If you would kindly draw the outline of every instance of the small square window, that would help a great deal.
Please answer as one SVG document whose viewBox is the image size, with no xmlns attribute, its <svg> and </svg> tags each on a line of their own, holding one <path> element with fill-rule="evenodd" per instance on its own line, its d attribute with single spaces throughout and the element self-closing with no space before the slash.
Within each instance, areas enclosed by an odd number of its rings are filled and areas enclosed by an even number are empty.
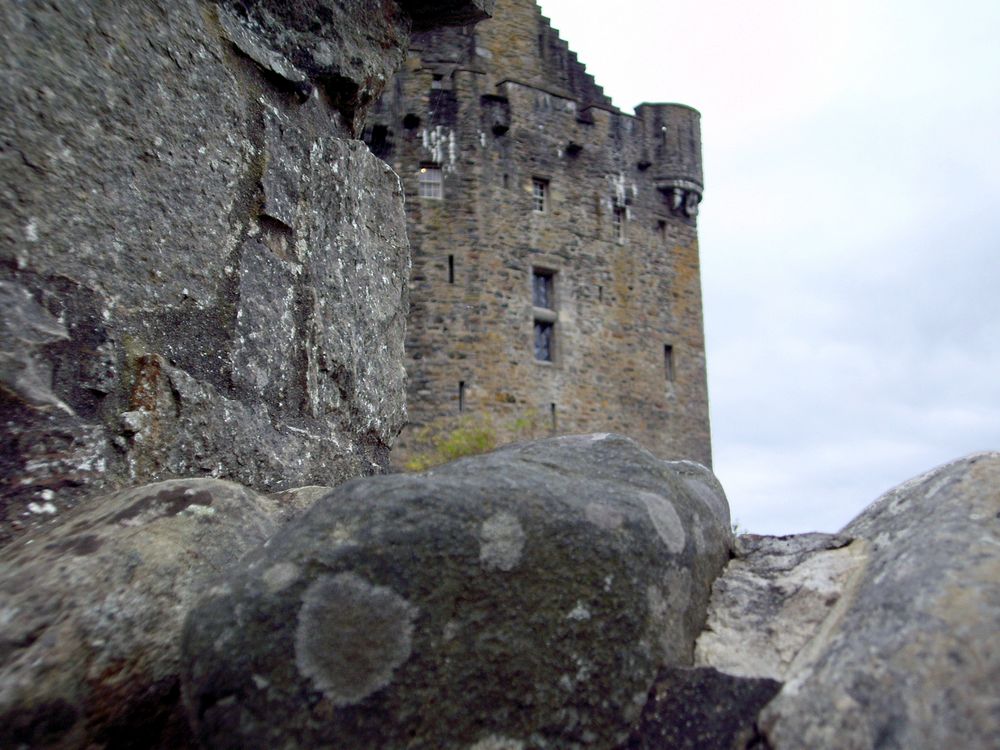
<svg viewBox="0 0 1000 750">
<path fill-rule="evenodd" d="M 439 166 L 435 164 L 426 164 L 421 166 L 418 176 L 418 196 L 422 198 L 427 198 L 440 200 L 443 199 L 443 183 L 441 170 Z"/>
<path fill-rule="evenodd" d="M 549 184 L 546 180 L 535 178 L 532 183 L 533 187 L 532 202 L 534 212 L 542 213 L 547 212 L 549 195 Z"/>
</svg>

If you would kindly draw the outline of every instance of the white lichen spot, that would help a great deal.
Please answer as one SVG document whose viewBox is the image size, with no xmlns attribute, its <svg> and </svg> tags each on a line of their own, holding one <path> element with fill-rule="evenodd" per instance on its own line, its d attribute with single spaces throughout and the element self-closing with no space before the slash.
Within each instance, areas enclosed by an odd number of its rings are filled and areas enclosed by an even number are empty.
<svg viewBox="0 0 1000 750">
<path fill-rule="evenodd" d="M 40 497 L 45 501 L 52 501 L 55 497 L 55 493 L 50 489 L 43 489 L 40 493 Z"/>
<path fill-rule="evenodd" d="M 311 681 L 335 706 L 354 705 L 391 682 L 394 671 L 410 657 L 417 608 L 389 588 L 373 585 L 351 572 L 332 576 L 322 576 L 306 589 L 299 614 L 295 640 L 295 662 L 300 674 Z"/>
<path fill-rule="evenodd" d="M 27 509 L 32 513 L 38 514 L 53 515 L 57 513 L 57 508 L 52 503 L 48 502 L 40 503 L 31 502 L 27 505 Z"/>
<path fill-rule="evenodd" d="M 611 592 L 612 588 L 614 576 L 610 574 L 604 578 L 604 592 Z"/>
<path fill-rule="evenodd" d="M 585 509 L 585 516 L 589 522 L 602 529 L 609 531 L 614 531 L 620 529 L 624 520 L 624 516 L 621 511 L 603 502 L 589 502 Z"/>
<path fill-rule="evenodd" d="M 526 744 L 521 740 L 495 735 L 491 735 L 477 741 L 476 743 L 468 747 L 468 750 L 524 750 Z"/>
<path fill-rule="evenodd" d="M 209 506 L 197 504 L 191 504 L 182 510 L 178 515 L 183 516 L 201 517 L 202 518 L 214 516 L 217 512 L 215 508 Z"/>
<path fill-rule="evenodd" d="M 268 688 L 271 684 L 269 680 L 262 676 L 257 674 L 252 674 L 252 680 L 255 686 L 260 690 L 264 690 Z"/>
<path fill-rule="evenodd" d="M 671 502 L 664 497 L 650 492 L 641 492 L 640 496 L 645 506 L 649 517 L 658 535 L 671 553 L 678 554 L 683 551 L 686 540 L 686 535 L 681 520 Z"/>
<path fill-rule="evenodd" d="M 583 603 L 578 601 L 575 607 L 567 614 L 566 619 L 582 622 L 591 619 L 591 613 Z"/>
<path fill-rule="evenodd" d="M 498 569 L 505 572 L 513 569 L 520 560 L 526 538 L 526 534 L 517 518 L 509 512 L 498 512 L 483 522 L 480 531 L 480 560 L 487 569 Z"/>
<path fill-rule="evenodd" d="M 24 228 L 25 238 L 29 242 L 37 242 L 39 238 L 37 218 L 31 217 Z"/>
<path fill-rule="evenodd" d="M 269 593 L 275 593 L 284 589 L 293 583 L 299 578 L 300 572 L 299 567 L 293 563 L 289 562 L 282 562 L 271 566 L 262 574 L 262 580 L 266 588 Z"/>
</svg>

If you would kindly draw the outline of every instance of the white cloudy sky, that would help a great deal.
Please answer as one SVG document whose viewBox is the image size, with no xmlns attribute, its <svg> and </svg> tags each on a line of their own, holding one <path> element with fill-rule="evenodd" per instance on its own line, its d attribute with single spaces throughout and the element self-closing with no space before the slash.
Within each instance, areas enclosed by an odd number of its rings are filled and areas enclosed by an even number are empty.
<svg viewBox="0 0 1000 750">
<path fill-rule="evenodd" d="M 636 0 L 614 3 L 585 0 L 540 0 L 543 9 L 617 105 L 628 111 L 640 101 L 681 101 L 702 111 L 706 193 L 699 219 L 715 466 L 741 527 L 761 534 L 837 529 L 885 490 L 919 472 L 975 450 L 1000 449 L 1000 0 L 754 0 Z"/>
</svg>

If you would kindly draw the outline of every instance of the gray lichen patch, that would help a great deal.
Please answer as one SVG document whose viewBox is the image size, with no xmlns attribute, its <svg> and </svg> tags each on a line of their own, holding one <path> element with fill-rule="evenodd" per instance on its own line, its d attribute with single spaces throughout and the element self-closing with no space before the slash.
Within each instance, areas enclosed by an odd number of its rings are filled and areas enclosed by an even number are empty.
<svg viewBox="0 0 1000 750">
<path fill-rule="evenodd" d="M 300 572 L 299 567 L 293 563 L 289 562 L 281 562 L 271 566 L 263 573 L 262 580 L 270 593 L 275 593 L 286 588 L 299 578 Z"/>
<path fill-rule="evenodd" d="M 686 535 L 680 518 L 669 500 L 659 495 L 643 491 L 641 498 L 645 505 L 650 519 L 657 533 L 671 553 L 679 554 L 683 551 L 686 540 Z"/>
<path fill-rule="evenodd" d="M 480 531 L 480 560 L 487 569 L 498 569 L 506 572 L 512 570 L 519 562 L 526 539 L 526 535 L 519 521 L 513 514 L 506 512 L 498 512 L 486 520 L 482 525 Z"/>
<path fill-rule="evenodd" d="M 608 504 L 601 502 L 590 502 L 585 509 L 585 516 L 589 522 L 605 530 L 612 531 L 617 530 L 621 527 L 624 520 L 624 516 L 622 512 Z"/>
<path fill-rule="evenodd" d="M 343 706 L 355 704 L 390 683 L 394 670 L 410 657 L 416 608 L 389 588 L 373 585 L 352 572 L 318 578 L 305 592 L 299 614 L 295 642 L 295 658 L 299 672 L 314 683 L 334 705 Z"/>
</svg>

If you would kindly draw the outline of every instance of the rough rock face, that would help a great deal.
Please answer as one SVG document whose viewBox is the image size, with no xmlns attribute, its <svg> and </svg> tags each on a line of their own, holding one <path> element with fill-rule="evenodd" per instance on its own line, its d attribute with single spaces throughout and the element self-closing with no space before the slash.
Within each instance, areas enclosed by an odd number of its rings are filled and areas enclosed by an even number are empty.
<svg viewBox="0 0 1000 750">
<path fill-rule="evenodd" d="M 0 422 L 6 449 L 0 457 L 0 543 L 99 489 L 186 475 L 212 475 L 269 491 L 309 483 L 331 484 L 385 467 L 388 449 L 404 418 L 402 352 L 408 258 L 399 180 L 361 144 L 352 141 L 367 107 L 401 59 L 411 26 L 480 19 L 493 3 L 481 0 L 428 3 L 303 0 L 298 2 L 27 0 L 0 5 L 0 307 Z"/>
<path fill-rule="evenodd" d="M 10 545 L 0 556 L 0 747 L 179 747 L 188 740 L 187 726 L 178 708 L 180 634 L 185 615 L 219 571 L 264 541 L 299 508 L 286 499 L 269 499 L 232 483 L 209 479 L 170 480 L 122 492 L 81 506 L 59 526 Z"/>
<path fill-rule="evenodd" d="M 279 533 L 191 614 L 185 634 L 184 695 L 198 737 L 207 747 L 611 748 L 626 737 L 661 664 L 690 665 L 710 586 L 727 559 L 730 540 L 728 508 L 720 487 L 708 471 L 692 463 L 664 463 L 621 436 L 596 435 L 538 441 L 455 463 L 423 475 L 378 477 L 344 484 Z"/>
<path fill-rule="evenodd" d="M 836 622 L 815 647 L 816 659 L 795 672 L 761 717 L 761 726 L 775 750 L 798 748 L 992 748 L 1000 734 L 1000 654 L 997 637 L 1000 614 L 1000 453 L 982 453 L 942 466 L 885 494 L 841 532 L 865 541 L 868 557 Z"/>
<path fill-rule="evenodd" d="M 731 750 L 748 747 L 758 738 L 755 723 L 755 716 L 779 689 L 782 683 L 766 678 L 752 678 L 733 676 L 711 668 L 684 668 L 668 667 L 662 669 L 651 691 L 639 723 L 619 750 Z"/>
<path fill-rule="evenodd" d="M 695 659 L 697 665 L 709 665 L 730 675 L 767 678 L 783 682 L 794 669 L 793 664 L 808 653 L 806 646 L 812 643 L 840 600 L 864 559 L 864 543 L 843 535 L 812 533 L 783 537 L 744 535 L 737 538 L 738 557 L 729 563 L 724 574 L 714 583 L 705 631 L 698 638 Z"/>
<path fill-rule="evenodd" d="M 785 684 L 756 720 L 768 747 L 777 750 L 866 750 L 874 748 L 993 748 L 1000 733 L 1000 654 L 997 650 L 997 625 L 1000 620 L 1000 453 L 982 453 L 942 466 L 887 493 L 838 534 L 807 534 L 782 538 L 745 536 L 738 539 L 738 555 L 714 585 L 705 632 L 698 638 L 696 664 L 718 669 L 736 679 L 773 678 Z"/>
</svg>

